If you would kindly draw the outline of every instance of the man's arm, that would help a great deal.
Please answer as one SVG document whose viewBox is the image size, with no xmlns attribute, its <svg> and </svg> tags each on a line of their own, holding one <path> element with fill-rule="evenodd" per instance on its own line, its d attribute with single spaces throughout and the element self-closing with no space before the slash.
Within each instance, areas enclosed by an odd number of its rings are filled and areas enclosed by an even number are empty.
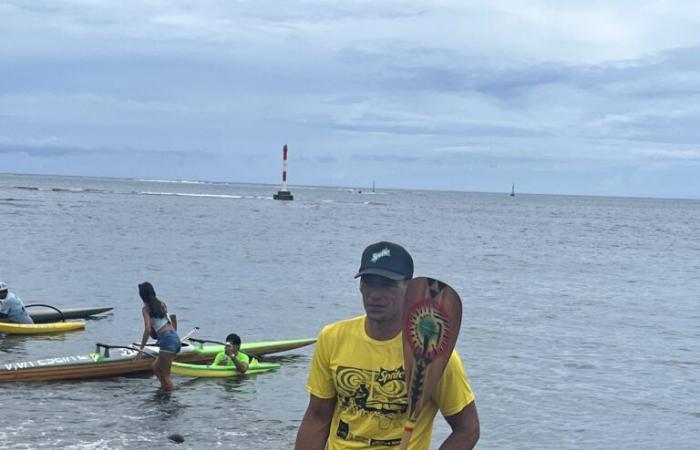
<svg viewBox="0 0 700 450">
<path fill-rule="evenodd" d="M 479 438 L 480 430 L 478 415 L 474 401 L 463 408 L 459 413 L 449 416 L 444 416 L 453 431 L 439 448 L 439 450 L 461 450 L 474 448 Z"/>
<path fill-rule="evenodd" d="M 0 301 L 0 318 L 5 318 L 9 317 L 9 315 L 11 307 L 11 302 L 9 301 Z"/>
<path fill-rule="evenodd" d="M 321 450 L 325 449 L 330 429 L 330 426 L 337 399 L 336 397 L 325 399 L 310 395 L 310 400 L 298 432 L 295 446 L 295 450 Z"/>
<path fill-rule="evenodd" d="M 233 362 L 237 370 L 242 374 L 244 374 L 247 370 L 249 366 L 248 362 L 242 361 L 241 360 L 237 358 L 241 352 L 239 351 L 232 359 Z"/>
</svg>

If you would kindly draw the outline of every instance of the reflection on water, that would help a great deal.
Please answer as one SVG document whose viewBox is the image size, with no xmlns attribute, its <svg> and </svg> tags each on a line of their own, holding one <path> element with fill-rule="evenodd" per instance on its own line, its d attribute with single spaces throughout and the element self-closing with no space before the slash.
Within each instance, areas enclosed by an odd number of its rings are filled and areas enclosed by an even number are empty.
<svg viewBox="0 0 700 450">
<path fill-rule="evenodd" d="M 18 338 L 18 336 L 10 335 L 0 334 L 0 352 L 9 353 L 16 353 L 20 354 L 24 353 L 24 345 L 25 339 Z M 5 362 L 11 362 L 10 360 Z"/>
<path fill-rule="evenodd" d="M 151 418 L 165 422 L 177 417 L 182 414 L 186 406 L 181 404 L 176 396 L 171 392 L 166 391 L 161 388 L 157 388 L 156 392 L 150 397 L 150 400 L 143 403 L 144 408 Z"/>
<path fill-rule="evenodd" d="M 306 356 L 297 354 L 286 354 L 282 355 L 269 355 L 262 358 L 257 358 L 261 362 L 267 362 L 276 363 L 282 365 L 293 363 L 297 363 L 301 361 L 306 359 Z"/>
<path fill-rule="evenodd" d="M 44 334 L 30 335 L 8 334 L 0 333 L 0 352 L 11 353 L 24 353 L 25 346 L 29 342 L 34 345 L 39 344 L 50 348 L 51 343 L 66 341 L 72 339 L 76 332 L 70 332 L 68 333 Z M 74 330 L 78 332 L 82 330 Z M 13 361 L 5 361 L 9 363 Z"/>
<path fill-rule="evenodd" d="M 255 392 L 250 387 L 250 383 L 249 379 L 266 374 L 254 374 L 250 375 L 221 378 L 192 378 L 185 381 L 177 383 L 179 377 L 173 378 L 179 390 L 197 389 L 203 385 L 205 385 L 212 389 L 215 387 L 220 388 L 222 393 L 223 392 L 234 394 L 242 394 Z"/>
</svg>

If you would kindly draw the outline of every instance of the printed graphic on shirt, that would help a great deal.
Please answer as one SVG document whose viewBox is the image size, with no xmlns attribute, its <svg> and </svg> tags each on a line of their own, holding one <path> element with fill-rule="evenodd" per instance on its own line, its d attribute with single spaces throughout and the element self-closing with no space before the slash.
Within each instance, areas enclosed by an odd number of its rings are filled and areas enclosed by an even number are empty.
<svg viewBox="0 0 700 450">
<path fill-rule="evenodd" d="M 359 413 L 372 416 L 385 416 L 391 419 L 398 419 L 407 409 L 408 400 L 405 379 L 405 372 L 402 366 L 395 369 L 381 369 L 377 371 L 350 367 L 339 366 L 336 371 L 336 387 L 341 408 L 351 413 Z"/>
<path fill-rule="evenodd" d="M 341 411 L 336 435 L 346 440 L 360 441 L 370 446 L 377 446 L 398 445 L 395 439 L 379 439 L 362 436 L 353 433 L 349 424 L 342 420 L 343 416 L 350 417 L 357 415 L 366 416 L 375 422 L 378 429 L 389 430 L 400 428 L 403 421 L 408 407 L 407 390 L 405 379 L 405 369 L 401 366 L 394 369 L 385 369 L 373 370 L 342 366 L 338 366 L 335 375 L 338 400 Z"/>
<path fill-rule="evenodd" d="M 401 440 L 400 438 L 388 439 L 376 439 L 354 434 L 350 430 L 350 425 L 340 420 L 337 429 L 336 435 L 346 440 L 361 442 L 370 447 L 387 446 L 396 446 L 400 445 Z"/>
</svg>

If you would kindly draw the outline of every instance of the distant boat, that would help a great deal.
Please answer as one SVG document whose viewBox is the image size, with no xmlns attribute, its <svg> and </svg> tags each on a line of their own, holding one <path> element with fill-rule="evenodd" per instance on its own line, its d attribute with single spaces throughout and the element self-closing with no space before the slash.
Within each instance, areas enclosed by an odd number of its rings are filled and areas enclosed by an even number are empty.
<svg viewBox="0 0 700 450">
<path fill-rule="evenodd" d="M 361 188 L 355 189 L 350 190 L 360 194 L 376 194 L 375 186 L 375 182 L 374 179 L 372 183 L 372 187 L 371 191 L 363 192 L 363 190 Z"/>
<path fill-rule="evenodd" d="M 510 196 L 512 197 L 516 196 L 515 195 L 514 183 L 512 186 L 512 190 Z"/>
</svg>

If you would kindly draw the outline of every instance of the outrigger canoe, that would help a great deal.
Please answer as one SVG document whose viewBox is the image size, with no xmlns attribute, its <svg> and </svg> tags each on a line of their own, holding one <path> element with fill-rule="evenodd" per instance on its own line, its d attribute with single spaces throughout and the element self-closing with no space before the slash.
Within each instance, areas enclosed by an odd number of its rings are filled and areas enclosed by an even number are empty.
<svg viewBox="0 0 700 450">
<path fill-rule="evenodd" d="M 261 362 L 254 362 L 249 365 L 248 370 L 244 373 L 239 372 L 234 366 L 216 366 L 197 364 L 193 364 L 174 362 L 171 369 L 172 373 L 176 375 L 194 377 L 220 378 L 244 376 L 266 372 L 280 368 L 280 364 Z"/>
<path fill-rule="evenodd" d="M 117 347 L 98 344 L 95 352 L 74 356 L 52 357 L 31 361 L 25 361 L 0 364 L 0 382 L 27 381 L 38 381 L 84 379 L 119 376 L 134 373 L 150 371 L 153 361 L 149 356 L 138 360 L 134 359 L 138 352 L 131 347 Z M 240 350 L 247 354 L 256 357 L 292 350 L 316 343 L 315 337 L 310 339 L 252 342 L 243 343 Z M 210 363 L 218 352 L 225 350 L 223 345 L 187 341 L 182 344 L 182 348 L 175 361 L 189 363 Z M 150 354 L 157 354 L 158 346 L 148 346 L 144 349 Z"/>
<path fill-rule="evenodd" d="M 81 321 L 77 321 L 73 322 L 60 322 L 40 324 L 21 324 L 5 322 L 0 322 L 0 333 L 11 334 L 31 335 L 40 334 L 56 333 L 70 331 L 80 330 L 85 328 L 85 322 Z"/>
<path fill-rule="evenodd" d="M 110 307 L 91 307 L 89 308 L 69 308 L 60 310 L 64 319 L 86 319 L 99 314 L 110 311 L 114 308 Z M 36 307 L 34 308 L 28 308 L 27 311 L 34 321 L 36 323 L 40 323 L 53 322 L 62 320 L 62 316 L 56 311 L 47 307 Z"/>
<path fill-rule="evenodd" d="M 95 307 L 58 309 L 48 305 L 38 304 L 25 305 L 28 313 L 35 323 L 40 323 L 55 322 L 67 319 L 86 319 L 99 314 L 111 311 L 114 307 Z M 0 319 L 0 323 L 5 322 Z"/>
</svg>

